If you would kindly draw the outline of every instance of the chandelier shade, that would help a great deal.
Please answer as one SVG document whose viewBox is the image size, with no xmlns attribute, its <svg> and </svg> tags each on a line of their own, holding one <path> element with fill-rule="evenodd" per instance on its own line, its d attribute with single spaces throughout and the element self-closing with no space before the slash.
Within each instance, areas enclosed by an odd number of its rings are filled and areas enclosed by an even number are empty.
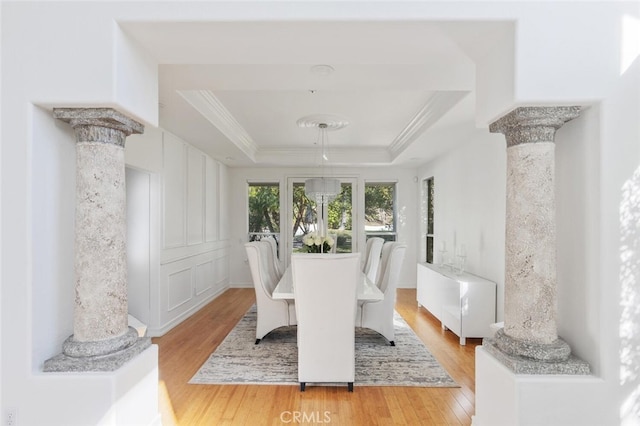
<svg viewBox="0 0 640 426">
<path fill-rule="evenodd" d="M 309 198 L 315 200 L 320 205 L 327 204 L 336 198 L 341 193 L 341 183 L 338 179 L 321 177 L 319 178 L 310 178 L 305 181 L 305 195 Z"/>
</svg>

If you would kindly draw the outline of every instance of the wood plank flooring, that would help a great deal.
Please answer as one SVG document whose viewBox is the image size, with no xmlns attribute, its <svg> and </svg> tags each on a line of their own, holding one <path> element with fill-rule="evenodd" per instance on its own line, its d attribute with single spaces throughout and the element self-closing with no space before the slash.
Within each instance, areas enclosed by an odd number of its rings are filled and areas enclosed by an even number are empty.
<svg viewBox="0 0 640 426">
<path fill-rule="evenodd" d="M 475 373 L 474 351 L 481 339 L 467 339 L 467 346 L 460 346 L 457 336 L 441 329 L 439 322 L 423 308 L 418 308 L 415 289 L 398 289 L 396 309 L 461 388 L 366 387 L 356 387 L 350 394 L 345 387 L 308 386 L 306 392 L 300 392 L 298 386 L 234 385 L 189 385 L 189 380 L 255 301 L 254 289 L 230 289 L 207 306 L 162 337 L 152 339 L 159 346 L 160 406 L 164 426 L 238 425 L 324 424 L 349 426 L 358 425 L 470 425 L 474 411 Z"/>
</svg>

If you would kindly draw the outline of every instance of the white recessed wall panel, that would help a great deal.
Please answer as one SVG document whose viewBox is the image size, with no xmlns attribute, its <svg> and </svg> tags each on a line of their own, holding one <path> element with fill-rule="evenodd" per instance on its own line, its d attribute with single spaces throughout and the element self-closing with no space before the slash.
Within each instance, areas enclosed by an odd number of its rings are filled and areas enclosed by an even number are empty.
<svg viewBox="0 0 640 426">
<path fill-rule="evenodd" d="M 229 279 L 229 257 L 226 252 L 218 251 L 221 256 L 215 259 L 215 269 L 214 274 L 215 278 L 215 285 L 216 289 L 220 289 L 224 288 L 227 284 Z"/>
<path fill-rule="evenodd" d="M 191 272 L 191 268 L 181 270 L 173 273 L 168 276 L 168 289 L 167 287 L 168 295 L 168 310 L 170 311 L 189 301 L 192 297 Z"/>
<path fill-rule="evenodd" d="M 164 212 L 163 219 L 164 237 L 163 248 L 179 247 L 185 245 L 185 219 L 186 185 L 186 169 L 185 146 L 183 142 L 169 133 L 165 133 L 163 141 L 163 196 Z"/>
<path fill-rule="evenodd" d="M 221 247 L 218 249 L 212 250 L 193 255 L 189 255 L 177 260 L 167 262 L 162 265 L 160 282 L 161 306 L 161 320 L 157 326 L 149 328 L 148 332 L 150 336 L 160 336 L 196 312 L 203 306 L 223 292 L 229 286 L 228 266 L 229 256 L 227 247 Z"/>
<path fill-rule="evenodd" d="M 204 239 L 204 172 L 205 156 L 200 152 L 190 147 L 188 149 L 188 165 L 187 174 L 188 178 L 187 203 L 187 237 L 188 245 L 192 245 L 202 243 Z"/>
<path fill-rule="evenodd" d="M 196 295 L 199 295 L 213 287 L 214 271 L 214 266 L 212 261 L 196 265 L 195 270 L 195 283 Z"/>
<path fill-rule="evenodd" d="M 229 211 L 228 213 L 229 199 L 228 170 L 226 166 L 220 165 L 218 174 L 219 178 L 219 182 L 218 189 L 219 187 L 218 198 L 219 202 L 218 206 L 219 218 L 219 240 L 225 240 L 229 238 Z M 243 213 L 241 214 L 245 215 L 247 214 Z"/>
<path fill-rule="evenodd" d="M 150 312 L 151 264 L 151 249 L 150 245 L 151 237 L 151 212 L 150 208 L 151 202 L 151 174 L 127 166 L 126 171 L 127 243 L 128 305 L 129 313 L 144 323 L 149 325 Z"/>
<path fill-rule="evenodd" d="M 217 208 L 217 197 L 218 193 L 217 182 L 218 167 L 216 162 L 209 157 L 206 158 L 205 179 L 205 240 L 209 242 L 217 240 L 218 230 L 218 226 L 217 219 L 218 215 Z"/>
</svg>

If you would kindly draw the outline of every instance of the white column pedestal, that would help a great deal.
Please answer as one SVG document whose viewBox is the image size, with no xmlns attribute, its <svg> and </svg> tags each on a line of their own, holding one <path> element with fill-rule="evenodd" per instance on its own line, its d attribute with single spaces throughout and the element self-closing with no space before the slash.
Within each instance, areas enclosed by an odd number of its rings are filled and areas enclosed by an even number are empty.
<svg viewBox="0 0 640 426">
<path fill-rule="evenodd" d="M 115 371 L 74 373 L 76 372 L 48 373 L 38 377 L 38 386 L 34 389 L 33 400 L 42 401 L 41 410 L 20 411 L 18 418 L 20 425 L 85 425 L 108 426 L 133 425 L 158 426 L 162 425 L 158 399 L 159 391 L 158 349 L 157 345 L 152 345 Z"/>
<path fill-rule="evenodd" d="M 611 411 L 601 406 L 607 400 L 604 380 L 590 375 L 561 375 L 515 374 L 480 345 L 476 349 L 476 408 L 476 412 L 473 418 L 472 426 L 562 426 L 609 425 L 618 424 L 620 419 L 612 419 L 607 417 Z"/>
</svg>

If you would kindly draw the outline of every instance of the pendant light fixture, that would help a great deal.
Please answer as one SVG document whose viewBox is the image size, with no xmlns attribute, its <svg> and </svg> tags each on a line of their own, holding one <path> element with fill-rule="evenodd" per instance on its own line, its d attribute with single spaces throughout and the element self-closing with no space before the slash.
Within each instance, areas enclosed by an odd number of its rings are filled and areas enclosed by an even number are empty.
<svg viewBox="0 0 640 426">
<path fill-rule="evenodd" d="M 320 149 L 319 156 L 319 165 L 321 169 L 321 176 L 307 179 L 305 182 L 305 193 L 308 198 L 315 200 L 319 206 L 329 203 L 337 197 L 341 191 L 341 184 L 340 180 L 326 175 L 326 166 L 329 162 L 328 149 L 328 130 L 334 130 L 341 129 L 349 124 L 346 120 L 337 117 L 325 115 L 303 117 L 297 121 L 298 126 L 303 127 L 314 127 L 318 129 L 318 144 Z"/>
</svg>

